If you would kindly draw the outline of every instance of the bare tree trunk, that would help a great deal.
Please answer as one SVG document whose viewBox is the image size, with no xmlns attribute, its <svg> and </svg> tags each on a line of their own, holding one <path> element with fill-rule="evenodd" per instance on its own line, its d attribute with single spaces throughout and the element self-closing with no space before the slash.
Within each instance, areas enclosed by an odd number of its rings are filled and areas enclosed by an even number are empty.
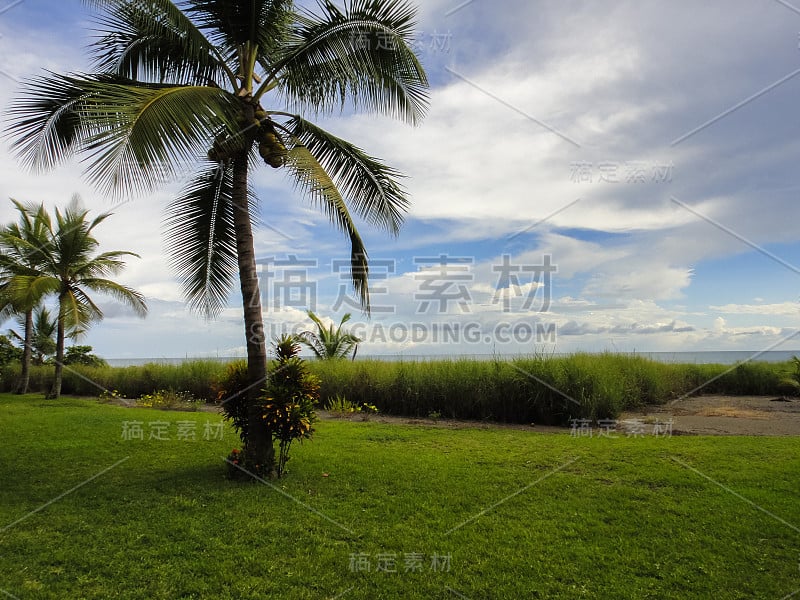
<svg viewBox="0 0 800 600">
<path fill-rule="evenodd" d="M 65 330 L 64 321 L 59 305 L 59 313 L 57 321 L 57 344 L 55 362 L 55 371 L 53 385 L 51 391 L 47 397 L 51 399 L 56 399 L 60 396 L 62 383 L 65 337 Z"/>
<path fill-rule="evenodd" d="M 248 155 L 244 151 L 233 162 L 233 200 L 234 222 L 240 283 L 243 303 L 248 361 L 248 378 L 250 386 L 248 393 L 248 440 L 247 447 L 248 461 L 259 465 L 271 471 L 275 461 L 275 453 L 270 432 L 264 422 L 259 404 L 263 399 L 263 390 L 267 381 L 267 357 L 257 270 L 248 197 Z"/>
<path fill-rule="evenodd" d="M 16 394 L 26 394 L 28 390 L 30 378 L 30 368 L 32 357 L 33 318 L 33 309 L 26 310 L 25 317 L 24 346 L 22 360 L 20 381 L 16 390 Z"/>
</svg>

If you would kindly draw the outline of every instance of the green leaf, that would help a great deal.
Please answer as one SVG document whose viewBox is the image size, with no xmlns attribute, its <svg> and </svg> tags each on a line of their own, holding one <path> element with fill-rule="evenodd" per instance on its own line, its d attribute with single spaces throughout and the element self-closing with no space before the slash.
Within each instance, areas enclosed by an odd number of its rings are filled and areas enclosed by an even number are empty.
<svg viewBox="0 0 800 600">
<path fill-rule="evenodd" d="M 221 48 L 228 60 L 237 59 L 237 50 L 246 44 L 257 49 L 262 58 L 269 58 L 284 44 L 288 28 L 294 17 L 293 2 L 289 0 L 241 0 L 236 2 L 213 0 L 186 0 L 185 5 L 187 14 L 194 18 L 201 30 L 206 32 L 210 39 Z"/>
<path fill-rule="evenodd" d="M 132 288 L 128 287 L 107 279 L 91 277 L 86 277 L 81 280 L 81 285 L 93 291 L 107 295 L 124 304 L 130 308 L 140 317 L 144 317 L 147 313 L 147 309 L 143 295 Z M 83 294 L 86 298 L 88 302 L 88 297 Z"/>
<path fill-rule="evenodd" d="M 287 129 L 295 139 L 313 155 L 350 203 L 357 214 L 371 224 L 385 229 L 392 234 L 397 235 L 404 220 L 404 215 L 410 204 L 405 192 L 398 182 L 400 174 L 377 159 L 370 156 L 356 146 L 323 130 L 296 115 L 287 125 Z"/>
<path fill-rule="evenodd" d="M 87 152 L 89 165 L 87 172 L 93 182 L 109 190 L 125 193 L 149 191 L 166 180 L 171 180 L 205 154 L 220 130 L 227 131 L 232 136 L 239 135 L 237 119 L 240 104 L 233 95 L 217 87 L 143 84 L 106 74 L 65 76 L 57 75 L 35 79 L 24 94 L 12 106 L 10 114 L 21 118 L 8 130 L 13 139 L 12 148 L 24 164 L 35 169 L 51 167 L 74 153 Z"/>
<path fill-rule="evenodd" d="M 81 104 L 80 115 L 96 133 L 86 141 L 86 149 L 93 153 L 88 171 L 91 180 L 108 189 L 126 192 L 149 191 L 165 180 L 170 180 L 205 154 L 221 128 L 234 135 L 237 130 L 238 103 L 232 95 L 218 88 L 195 86 L 145 86 L 139 85 L 92 85 L 92 94 Z"/>
<path fill-rule="evenodd" d="M 204 314 L 208 318 L 217 315 L 224 307 L 238 269 L 233 210 L 233 176 L 231 166 L 216 165 L 200 172 L 185 188 L 179 197 L 169 205 L 165 222 L 167 244 L 171 266 L 177 273 L 190 306 Z"/>
<path fill-rule="evenodd" d="M 347 313 L 342 318 L 335 330 L 333 324 L 326 328 L 323 322 L 314 312 L 309 310 L 307 314 L 317 328 L 317 332 L 309 331 L 302 332 L 299 338 L 302 344 L 310 348 L 317 358 L 324 359 L 332 359 L 345 358 L 351 353 L 355 354 L 358 345 L 362 340 L 354 335 L 342 330 L 343 325 L 350 320 L 351 314 Z"/>
<path fill-rule="evenodd" d="M 104 11 L 97 21 L 101 29 L 98 38 L 90 47 L 94 60 L 94 66 L 97 70 L 136 80 L 160 83 L 166 82 L 183 84 L 194 83 L 205 84 L 211 81 L 224 85 L 223 75 L 228 74 L 228 84 L 232 83 L 232 76 L 213 45 L 175 4 L 167 0 L 90 0 L 89 4 Z"/>
<path fill-rule="evenodd" d="M 38 171 L 52 169 L 81 148 L 81 144 L 91 133 L 81 120 L 77 109 L 88 92 L 78 79 L 55 74 L 47 76 L 36 77 L 27 82 L 21 95 L 13 101 L 7 113 L 12 121 L 4 135 L 12 140 L 11 148 L 25 167 Z M 111 76 L 94 76 L 95 83 L 120 81 Z"/>
<path fill-rule="evenodd" d="M 288 150 L 286 167 L 291 174 L 297 186 L 310 196 L 315 203 L 323 210 L 333 224 L 349 237 L 351 248 L 351 280 L 365 312 L 369 312 L 368 269 L 368 258 L 366 250 L 346 203 L 339 192 L 334 182 L 314 155 L 304 145 L 296 144 Z"/>
<path fill-rule="evenodd" d="M 343 107 L 348 100 L 357 108 L 389 115 L 416 124 L 424 117 L 428 103 L 428 82 L 424 69 L 411 48 L 414 25 L 415 9 L 402 0 L 353 0 L 343 11 L 328 0 L 320 4 L 321 15 L 308 12 L 299 15 L 281 59 L 274 67 L 262 88 L 276 80 L 287 101 L 298 106 L 321 112 L 328 112 Z"/>
</svg>

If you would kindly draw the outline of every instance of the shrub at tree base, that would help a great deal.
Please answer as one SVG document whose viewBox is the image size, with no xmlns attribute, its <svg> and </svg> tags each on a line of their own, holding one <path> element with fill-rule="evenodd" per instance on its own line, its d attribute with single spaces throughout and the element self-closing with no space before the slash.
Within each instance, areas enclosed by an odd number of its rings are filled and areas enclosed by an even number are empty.
<svg viewBox="0 0 800 600">
<path fill-rule="evenodd" d="M 240 436 L 242 443 L 246 442 L 248 431 L 247 393 L 249 386 L 247 364 L 246 360 L 238 360 L 227 365 L 219 380 L 212 384 L 212 389 L 214 393 L 215 401 L 221 408 L 226 419 L 230 421 Z"/>
<path fill-rule="evenodd" d="M 289 451 L 293 441 L 311 438 L 314 430 L 312 426 L 316 418 L 314 406 L 319 400 L 320 381 L 317 377 L 308 373 L 305 362 L 299 356 L 286 359 L 279 359 L 267 389 L 268 395 L 264 408 L 264 420 L 280 447 L 277 468 L 278 476 L 282 475 L 289 457 Z"/>
<path fill-rule="evenodd" d="M 248 464 L 247 449 L 249 434 L 247 395 L 246 365 L 234 363 L 226 370 L 225 379 L 221 382 L 218 397 L 225 417 L 237 431 L 242 441 L 243 450 L 234 449 L 228 459 L 228 476 L 235 479 L 251 478 L 253 474 L 262 477 L 280 477 L 285 473 L 292 443 L 296 440 L 310 439 L 314 432 L 313 424 L 316 420 L 315 405 L 319 400 L 320 380 L 309 372 L 305 361 L 297 356 L 300 349 L 295 337 L 285 336 L 276 341 L 275 352 L 277 359 L 268 368 L 269 377 L 261 406 L 263 425 L 273 441 L 279 444 L 276 464 Z"/>
</svg>

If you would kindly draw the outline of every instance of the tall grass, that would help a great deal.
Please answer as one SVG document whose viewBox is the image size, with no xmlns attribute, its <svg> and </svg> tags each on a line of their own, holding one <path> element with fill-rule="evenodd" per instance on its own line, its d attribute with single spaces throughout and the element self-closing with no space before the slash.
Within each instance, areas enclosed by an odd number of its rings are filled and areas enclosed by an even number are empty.
<svg viewBox="0 0 800 600">
<path fill-rule="evenodd" d="M 323 399 L 340 395 L 355 403 L 368 402 L 376 404 L 383 413 L 412 416 L 425 416 L 436 412 L 446 417 L 520 423 L 567 424 L 571 418 L 615 418 L 623 410 L 651 404 L 661 404 L 689 393 L 714 393 L 734 395 L 778 394 L 780 380 L 792 371 L 791 364 L 747 363 L 734 368 L 723 365 L 686 365 L 664 364 L 641 357 L 610 354 L 577 354 L 565 357 L 537 357 L 525 359 L 483 361 L 467 360 L 445 360 L 425 362 L 339 361 L 315 362 L 313 371 L 321 377 Z"/>
<path fill-rule="evenodd" d="M 215 361 L 194 360 L 175 365 L 171 364 L 151 363 L 139 366 L 119 367 L 99 367 L 75 366 L 65 367 L 63 375 L 62 392 L 65 394 L 83 396 L 99 396 L 104 390 L 115 391 L 128 398 L 135 398 L 161 390 L 170 390 L 190 393 L 198 399 L 212 400 L 214 396 L 212 386 L 221 378 L 226 364 Z M 47 392 L 52 384 L 53 366 L 32 367 L 30 385 L 31 391 Z M 19 366 L 5 367 L 0 374 L 0 391 L 11 391 L 19 374 Z"/>
<path fill-rule="evenodd" d="M 661 404 L 688 394 L 711 393 L 734 395 L 780 395 L 780 380 L 793 373 L 792 363 L 748 363 L 733 367 L 722 365 L 666 364 L 641 357 L 610 354 L 579 354 L 563 357 L 539 357 L 485 361 L 461 359 L 413 362 L 387 362 L 375 360 L 310 361 L 311 371 L 321 378 L 323 401 L 340 395 L 355 404 L 373 403 L 385 414 L 425 417 L 433 413 L 451 418 L 519 423 L 566 424 L 573 418 L 603 419 L 616 417 L 623 410 L 654 404 Z M 63 393 L 85 396 L 97 396 L 105 389 L 133 398 L 162 389 L 189 392 L 199 399 L 214 400 L 214 385 L 224 376 L 225 364 L 213 361 L 191 361 L 176 365 L 154 364 L 121 368 L 105 367 L 73 367 L 64 371 Z M 33 390 L 47 390 L 52 379 L 52 367 L 37 367 L 32 370 L 31 383 Z M 6 367 L 0 374 L 0 391 L 10 391 L 20 368 Z"/>
</svg>

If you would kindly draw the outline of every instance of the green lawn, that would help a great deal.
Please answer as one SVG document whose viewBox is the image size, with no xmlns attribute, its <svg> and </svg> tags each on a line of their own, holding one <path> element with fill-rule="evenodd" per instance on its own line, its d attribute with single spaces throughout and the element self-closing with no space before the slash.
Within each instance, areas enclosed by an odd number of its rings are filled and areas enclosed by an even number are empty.
<svg viewBox="0 0 800 600">
<path fill-rule="evenodd" d="M 387 598 L 764 598 L 782 600 L 800 589 L 800 440 L 792 438 L 584 438 L 510 430 L 451 430 L 354 422 L 321 422 L 314 440 L 294 449 L 289 475 L 275 486 L 225 481 L 223 458 L 239 441 L 229 428 L 215 441 L 217 415 L 128 409 L 87 400 L 0 396 L 0 598 L 60 598 L 340 598 L 344 600 Z M 125 421 L 141 421 L 145 440 L 124 440 L 122 434 Z M 177 439 L 178 421 L 195 423 L 195 439 Z M 148 439 L 156 421 L 167 422 L 167 440 Z"/>
</svg>

